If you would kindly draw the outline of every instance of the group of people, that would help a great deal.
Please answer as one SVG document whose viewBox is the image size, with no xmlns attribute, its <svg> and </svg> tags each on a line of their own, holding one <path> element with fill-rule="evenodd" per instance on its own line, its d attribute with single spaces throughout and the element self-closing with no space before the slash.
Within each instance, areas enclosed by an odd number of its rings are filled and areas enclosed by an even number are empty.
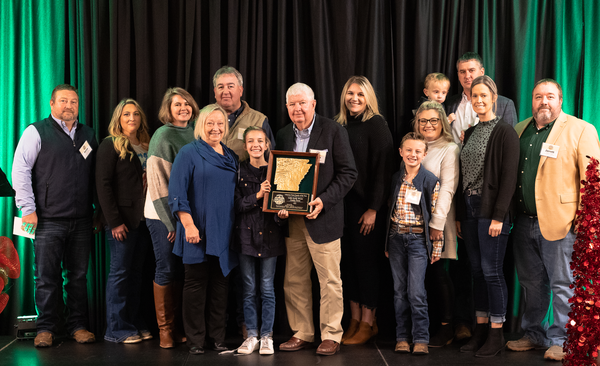
<svg viewBox="0 0 600 366">
<path fill-rule="evenodd" d="M 508 295 L 502 267 L 512 225 L 516 268 L 524 293 L 523 339 L 507 343 L 515 352 L 546 346 L 546 358 L 561 360 L 573 278 L 569 268 L 574 239 L 573 222 L 579 201 L 579 189 L 589 156 L 600 156 L 598 137 L 594 126 L 562 112 L 561 86 L 551 78 L 537 81 L 532 93 L 532 117 L 518 124 L 513 101 L 499 95 L 495 82 L 486 75 L 480 55 L 468 51 L 456 63 L 463 94 L 446 99 L 451 81 L 440 73 L 429 74 L 410 131 L 398 147 L 402 162 L 398 171 L 390 129 L 380 112 L 373 86 L 364 76 L 353 76 L 345 83 L 340 100 L 340 111 L 333 120 L 317 114 L 314 93 L 308 85 L 296 82 L 285 93 L 290 122 L 274 136 L 266 116 L 242 101 L 243 77 L 234 67 L 222 66 L 213 77 L 216 102 L 200 109 L 192 96 L 182 88 L 167 89 L 158 115 L 163 124 L 150 139 L 145 113 L 134 99 L 124 99 L 115 107 L 106 138 L 98 145 L 93 130 L 78 121 L 78 94 L 74 86 L 58 85 L 51 94 L 51 116 L 26 128 L 14 154 L 13 181 L 24 227 L 34 234 L 37 323 L 36 347 L 50 347 L 60 324 L 57 303 L 63 288 L 63 268 L 66 278 L 67 331 L 81 344 L 96 340 L 88 330 L 86 273 L 92 237 L 92 212 L 96 187 L 100 215 L 110 249 L 110 271 L 106 285 L 107 325 L 104 340 L 121 343 L 137 343 L 153 337 L 139 312 L 142 266 L 146 251 L 152 245 L 156 259 L 154 298 L 161 348 L 172 348 L 177 342 L 187 342 L 191 354 L 203 354 L 206 347 L 224 352 L 229 280 L 238 283 L 246 334 L 238 353 L 274 354 L 273 327 L 275 316 L 275 274 L 277 257 L 285 254 L 284 294 L 288 320 L 294 336 L 278 346 L 281 351 L 298 351 L 315 341 L 311 272 L 315 267 L 320 287 L 320 355 L 334 355 L 345 345 L 363 344 L 378 333 L 376 318 L 380 284 L 378 261 L 384 253 L 389 259 L 394 285 L 397 352 L 427 355 L 429 347 L 442 347 L 455 339 L 470 338 L 460 351 L 491 358 L 506 348 L 503 332 Z M 319 153 L 318 183 L 309 215 L 262 212 L 262 203 L 272 188 L 267 178 L 268 152 L 276 146 L 278 150 Z M 430 338 L 427 291 L 439 293 L 441 324 L 436 334 Z M 345 331 L 341 326 L 345 297 L 349 302 L 351 320 Z M 475 314 L 464 314 L 471 307 L 455 305 L 473 296 Z M 553 324 L 542 323 L 549 306 L 553 314 Z M 425 276 L 433 278 L 430 288 L 425 288 Z"/>
</svg>

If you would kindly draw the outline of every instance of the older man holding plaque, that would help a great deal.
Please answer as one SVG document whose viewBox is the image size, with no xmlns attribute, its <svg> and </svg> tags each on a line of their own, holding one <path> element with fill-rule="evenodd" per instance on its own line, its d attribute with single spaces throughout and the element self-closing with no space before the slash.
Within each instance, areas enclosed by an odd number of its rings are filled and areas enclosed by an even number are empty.
<svg viewBox="0 0 600 366">
<path fill-rule="evenodd" d="M 314 340 L 314 329 L 312 305 L 312 286 L 310 275 L 313 262 L 319 279 L 321 296 L 320 319 L 321 343 L 317 350 L 318 355 L 333 355 L 339 351 L 343 331 L 341 324 L 343 309 L 342 283 L 340 276 L 340 263 L 341 255 L 340 238 L 343 233 L 343 198 L 350 189 L 357 177 L 357 173 L 347 133 L 342 126 L 315 113 L 316 101 L 312 90 L 307 84 L 297 83 L 289 88 L 286 94 L 286 105 L 292 123 L 281 129 L 277 135 L 277 146 L 282 150 L 298 152 L 320 153 L 320 163 L 316 196 L 309 204 L 312 208 L 312 212 L 305 216 L 291 215 L 289 221 L 289 236 L 286 240 L 287 255 L 284 285 L 286 307 L 290 326 L 294 332 L 294 336 L 278 348 L 283 351 L 295 351 L 304 348 Z"/>
</svg>

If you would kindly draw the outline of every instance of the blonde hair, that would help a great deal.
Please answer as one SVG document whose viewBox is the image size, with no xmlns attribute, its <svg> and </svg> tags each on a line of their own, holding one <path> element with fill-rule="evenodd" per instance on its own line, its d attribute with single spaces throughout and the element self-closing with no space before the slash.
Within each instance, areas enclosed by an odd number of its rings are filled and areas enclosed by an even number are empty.
<svg viewBox="0 0 600 366">
<path fill-rule="evenodd" d="M 345 97 L 349 89 L 352 84 L 357 84 L 365 95 L 366 107 L 362 117 L 362 122 L 364 122 L 379 114 L 378 103 L 374 89 L 368 79 L 363 76 L 351 76 L 343 87 L 340 99 L 340 113 L 334 117 L 334 120 L 342 125 L 347 125 L 347 116 L 348 110 L 345 103 Z"/>
<path fill-rule="evenodd" d="M 447 82 L 449 87 L 451 86 L 450 81 L 448 77 L 442 73 L 431 73 L 426 76 L 426 77 L 424 81 L 424 86 L 427 90 L 428 89 L 430 84 L 436 82 L 440 83 Z"/>
<path fill-rule="evenodd" d="M 454 142 L 453 137 L 451 133 L 451 128 L 448 121 L 445 111 L 443 107 L 440 103 L 433 101 L 426 101 L 420 105 L 415 114 L 415 116 L 412 122 L 414 132 L 420 133 L 420 128 L 418 120 L 421 113 L 427 110 L 435 110 L 438 114 L 442 127 L 441 138 L 448 142 Z"/>
<path fill-rule="evenodd" d="M 192 109 L 192 115 L 188 123 L 192 122 L 198 117 L 199 109 L 198 105 L 194 99 L 191 94 L 184 89 L 179 87 L 173 87 L 175 88 L 170 88 L 165 92 L 158 115 L 159 120 L 164 124 L 172 123 L 173 119 L 171 112 L 171 106 L 174 95 L 178 95 L 189 103 Z"/>
<path fill-rule="evenodd" d="M 128 138 L 123 133 L 120 121 L 124 107 L 129 104 L 134 105 L 140 114 L 141 120 L 140 126 L 136 132 L 136 136 L 144 148 L 148 148 L 150 137 L 148 131 L 149 129 L 147 123 L 146 116 L 138 102 L 130 98 L 125 98 L 119 102 L 114 111 L 108 128 L 109 137 L 113 137 L 113 144 L 116 151 L 121 159 L 125 159 L 128 152 L 130 155 L 130 162 L 136 154 L 129 149 L 131 144 Z"/>
<path fill-rule="evenodd" d="M 206 121 L 208 117 L 212 112 L 217 111 L 221 112 L 223 116 L 225 129 L 224 134 L 222 140 L 226 138 L 228 134 L 229 130 L 229 125 L 228 121 L 227 114 L 224 109 L 217 104 L 213 103 L 206 106 L 202 108 L 199 112 L 198 120 L 197 120 L 194 131 L 194 138 L 206 141 L 207 139 L 205 128 Z"/>
</svg>

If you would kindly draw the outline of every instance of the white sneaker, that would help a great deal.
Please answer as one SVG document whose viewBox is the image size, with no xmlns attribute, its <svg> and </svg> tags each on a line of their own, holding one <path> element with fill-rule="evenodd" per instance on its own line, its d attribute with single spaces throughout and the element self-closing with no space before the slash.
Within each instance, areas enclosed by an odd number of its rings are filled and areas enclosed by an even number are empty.
<svg viewBox="0 0 600 366">
<path fill-rule="evenodd" d="M 242 344 L 238 349 L 238 353 L 245 354 L 250 354 L 255 351 L 259 349 L 259 341 L 257 337 L 248 337 Z"/>
<path fill-rule="evenodd" d="M 268 336 L 263 336 L 260 341 L 260 347 L 259 354 L 264 355 L 270 355 L 274 354 L 273 340 L 272 337 Z"/>
</svg>

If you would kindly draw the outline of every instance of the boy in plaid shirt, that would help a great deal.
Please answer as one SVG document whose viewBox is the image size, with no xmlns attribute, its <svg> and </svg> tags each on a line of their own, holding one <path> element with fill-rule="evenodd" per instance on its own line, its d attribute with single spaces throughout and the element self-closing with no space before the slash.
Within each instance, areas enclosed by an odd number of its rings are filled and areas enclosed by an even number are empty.
<svg viewBox="0 0 600 366">
<path fill-rule="evenodd" d="M 388 219 L 388 235 L 386 239 L 386 255 L 390 261 L 394 283 L 394 301 L 396 321 L 396 352 L 409 353 L 411 337 L 414 344 L 413 355 L 428 354 L 429 328 L 427 297 L 424 283 L 426 270 L 429 259 L 433 263 L 439 260 L 444 242 L 430 240 L 428 223 L 435 208 L 440 186 L 438 178 L 420 165 L 427 152 L 427 142 L 421 134 L 412 132 L 404 136 L 399 150 L 403 160 L 400 170 L 392 178 L 392 194 L 390 201 Z M 411 323 L 409 317 L 412 312 L 412 338 L 409 327 Z"/>
</svg>

